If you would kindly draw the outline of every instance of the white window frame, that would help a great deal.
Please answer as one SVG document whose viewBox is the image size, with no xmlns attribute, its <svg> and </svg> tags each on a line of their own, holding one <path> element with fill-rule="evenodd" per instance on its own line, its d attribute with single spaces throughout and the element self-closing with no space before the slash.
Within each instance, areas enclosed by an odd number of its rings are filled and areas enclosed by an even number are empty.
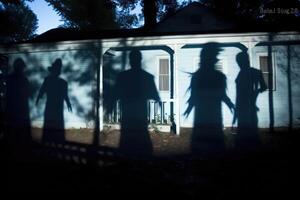
<svg viewBox="0 0 300 200">
<path fill-rule="evenodd" d="M 275 59 L 276 53 L 274 52 L 270 53 L 272 54 L 272 64 L 273 78 L 272 76 L 273 82 L 273 89 L 271 90 L 276 91 L 277 86 L 276 84 L 277 80 L 276 79 L 277 75 L 276 66 L 275 68 L 276 64 L 275 61 L 277 60 Z M 261 70 L 260 65 L 260 57 L 263 56 L 267 56 L 268 58 L 268 52 L 266 51 L 262 51 L 264 52 L 257 52 L 256 55 L 256 64 L 258 65 L 254 66 L 254 67 L 260 70 Z M 269 88 L 266 90 L 270 90 Z M 268 83 L 265 84 L 268 85 Z"/>
<path fill-rule="evenodd" d="M 157 82 L 156 80 L 158 91 L 162 93 L 169 93 L 170 91 L 171 83 L 170 64 L 170 57 L 168 56 L 157 56 L 156 60 L 157 72 Z M 168 71 L 169 69 L 169 86 L 168 90 L 160 90 L 159 84 L 160 78 L 160 60 L 163 59 L 167 59 L 169 62 L 168 61 L 169 65 L 168 67 L 169 67 Z"/>
</svg>

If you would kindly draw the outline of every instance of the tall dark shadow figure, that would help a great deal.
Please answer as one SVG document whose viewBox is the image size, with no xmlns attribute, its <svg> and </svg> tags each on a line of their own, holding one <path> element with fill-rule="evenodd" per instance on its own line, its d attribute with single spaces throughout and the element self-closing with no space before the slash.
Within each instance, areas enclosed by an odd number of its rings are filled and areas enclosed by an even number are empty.
<svg viewBox="0 0 300 200">
<path fill-rule="evenodd" d="M 191 141 L 191 150 L 193 154 L 205 157 L 218 157 L 224 154 L 225 147 L 223 129 L 222 111 L 221 104 L 223 100 L 232 112 L 234 109 L 234 105 L 226 94 L 226 77 L 222 72 L 215 69 L 218 60 L 217 56 L 222 49 L 220 47 L 218 43 L 211 42 L 204 44 L 202 51 L 200 53 L 200 67 L 196 72 L 192 74 L 191 83 L 189 89 L 191 93 L 190 97 L 188 100 L 188 106 L 184 114 L 187 118 L 193 108 L 195 109 L 194 126 Z"/>
<path fill-rule="evenodd" d="M 6 109 L 7 131 L 7 141 L 10 149 L 15 156 L 22 157 L 26 154 L 29 153 L 31 141 L 31 126 L 29 108 L 29 99 L 31 95 L 30 88 L 30 84 L 27 78 L 24 73 L 24 69 L 26 68 L 26 64 L 21 58 L 17 58 L 13 64 L 13 72 L 8 76 L 7 81 L 7 98 Z"/>
<path fill-rule="evenodd" d="M 36 106 L 41 98 L 45 93 L 47 98 L 46 103 L 44 115 L 44 121 L 42 141 L 45 142 L 63 143 L 65 141 L 64 118 L 63 114 L 64 108 L 64 100 L 66 103 L 69 111 L 71 112 L 72 110 L 71 104 L 68 95 L 68 83 L 63 79 L 58 76 L 61 74 L 62 63 L 62 59 L 56 59 L 52 65 L 52 66 L 47 69 L 50 73 L 45 79 L 39 91 L 38 96 L 36 100 Z"/>
<path fill-rule="evenodd" d="M 244 149 L 245 150 L 255 149 L 259 145 L 258 126 L 258 120 L 257 113 L 259 109 L 256 105 L 256 101 L 259 94 L 267 89 L 262 73 L 260 70 L 250 67 L 249 57 L 247 52 L 241 52 L 236 55 L 236 60 L 240 68 L 240 71 L 236 79 L 236 107 L 234 123 L 237 119 L 238 127 L 238 133 L 236 137 L 236 147 L 240 150 Z"/>
<path fill-rule="evenodd" d="M 141 63 L 142 59 L 142 53 L 138 50 L 132 50 L 130 53 L 129 58 L 131 69 L 118 74 L 116 82 L 113 91 L 113 99 L 110 105 L 115 105 L 116 100 L 120 100 L 121 108 L 121 135 L 119 147 L 122 153 L 129 155 L 140 156 L 147 156 L 152 154 L 152 144 L 150 136 L 148 132 L 147 107 L 147 100 L 152 99 L 159 102 L 160 100 L 155 84 L 153 75 L 150 74 L 142 69 Z"/>
</svg>

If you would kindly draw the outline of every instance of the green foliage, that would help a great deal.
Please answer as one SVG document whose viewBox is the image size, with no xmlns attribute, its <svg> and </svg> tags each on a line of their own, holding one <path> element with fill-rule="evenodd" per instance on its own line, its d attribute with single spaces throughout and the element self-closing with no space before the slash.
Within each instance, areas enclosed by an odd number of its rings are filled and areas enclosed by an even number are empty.
<svg viewBox="0 0 300 200">
<path fill-rule="evenodd" d="M 157 17 L 159 21 L 166 17 L 167 17 L 175 13 L 177 9 L 181 7 L 178 3 L 177 0 L 158 0 L 157 3 L 157 8 L 158 6 L 157 13 Z"/>
<path fill-rule="evenodd" d="M 7 4 L 11 4 L 18 5 L 25 1 L 31 2 L 35 0 L 0 0 L 0 3 Z"/>
<path fill-rule="evenodd" d="M 1 1 L 0 4 L 0 22 L 1 26 L 0 33 L 0 42 L 4 43 L 20 41 L 29 39 L 33 37 L 38 26 L 37 24 L 38 20 L 36 16 L 30 8 L 24 3 L 26 1 L 19 1 L 19 3 L 7 3 L 10 1 Z"/>
<path fill-rule="evenodd" d="M 87 1 L 77 0 L 46 0 L 62 18 L 64 22 L 65 27 L 75 28 L 83 30 L 91 29 L 96 30 L 113 29 L 118 27 L 115 21 L 115 5 L 112 1 L 106 0 L 108 1 L 91 0 Z"/>
<path fill-rule="evenodd" d="M 142 6 L 142 12 L 145 13 L 144 6 L 144 0 L 91 0 L 87 1 L 77 0 L 46 0 L 62 18 L 64 22 L 64 26 L 73 28 L 82 29 L 89 29 L 99 30 L 108 29 L 125 28 L 127 29 L 139 26 L 139 21 L 144 20 L 144 14 L 140 15 L 134 11 L 138 6 Z M 177 3 L 177 0 L 155 0 L 156 2 L 156 17 L 159 20 L 174 13 L 182 4 Z M 153 13 L 148 12 L 149 15 L 153 15 Z"/>
<path fill-rule="evenodd" d="M 118 23 L 120 24 L 121 28 L 131 28 L 138 25 L 140 21 L 144 21 L 147 14 L 145 11 L 145 7 L 144 0 L 114 0 L 114 3 L 120 8 L 116 15 L 117 15 Z M 173 14 L 180 8 L 188 4 L 184 1 L 180 3 L 179 4 L 177 0 L 156 0 L 156 8 L 151 8 L 156 11 L 156 21 L 159 21 L 166 17 L 167 17 Z M 143 14 L 138 15 L 135 13 L 134 15 L 132 12 L 138 5 L 142 7 L 142 12 Z M 154 13 L 148 12 L 149 14 L 153 14 Z"/>
<path fill-rule="evenodd" d="M 116 20 L 118 24 L 120 27 L 121 28 L 129 29 L 133 27 L 137 27 L 139 22 L 137 14 L 131 12 L 133 8 L 134 10 L 135 6 L 131 6 L 126 8 L 123 7 L 122 8 L 120 4 L 118 5 L 119 9 L 116 12 Z"/>
</svg>

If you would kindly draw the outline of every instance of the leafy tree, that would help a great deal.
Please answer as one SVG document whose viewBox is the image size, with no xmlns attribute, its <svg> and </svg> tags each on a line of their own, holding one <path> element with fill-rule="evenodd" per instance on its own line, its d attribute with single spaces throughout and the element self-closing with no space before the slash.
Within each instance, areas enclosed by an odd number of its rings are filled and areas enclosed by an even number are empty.
<svg viewBox="0 0 300 200">
<path fill-rule="evenodd" d="M 130 15 L 125 15 L 122 17 L 126 18 L 128 17 L 132 19 L 133 18 L 135 19 L 133 24 L 128 24 L 127 27 L 130 27 L 130 25 L 134 25 L 138 24 L 138 20 L 144 21 L 144 24 L 147 29 L 147 27 L 151 28 L 156 23 L 166 17 L 176 12 L 176 10 L 188 4 L 186 3 L 190 1 L 181 2 L 183 3 L 178 3 L 177 0 L 114 0 L 114 1 L 122 10 L 126 10 L 128 13 L 136 8 L 139 4 L 142 8 L 142 13 L 144 13 L 138 16 L 140 17 Z"/>
<path fill-rule="evenodd" d="M 151 27 L 156 23 L 157 19 L 159 20 L 175 12 L 182 4 L 177 3 L 177 0 L 100 0 L 91 0 L 87 1 L 75 0 L 46 0 L 62 18 L 65 21 L 64 26 L 67 27 L 82 29 L 92 29 L 101 30 L 106 29 L 127 28 L 127 29 L 138 26 L 140 20 L 144 20 L 146 27 Z M 133 12 L 138 6 L 141 6 L 143 14 L 139 15 Z"/>
<path fill-rule="evenodd" d="M 177 1 L 178 0 L 159 0 L 158 2 L 157 0 L 158 11 L 157 15 L 158 21 L 175 13 L 177 9 L 181 7 Z"/>
<path fill-rule="evenodd" d="M 143 17 L 144 21 L 145 27 L 151 26 L 156 23 L 157 9 L 156 0 L 113 0 L 113 1 L 120 9 L 120 15 L 123 20 L 118 22 L 124 23 L 124 21 L 130 22 L 131 19 L 135 18 L 131 22 L 133 22 L 132 24 L 130 23 L 126 24 L 125 28 L 129 28 L 138 23 L 138 18 L 136 14 L 127 15 L 139 5 L 142 6 Z M 140 17 L 139 15 L 140 19 L 142 19 L 141 15 Z"/>
<path fill-rule="evenodd" d="M 113 2 L 116 6 L 116 20 L 118 24 L 120 27 L 121 28 L 129 29 L 133 27 L 137 27 L 139 23 L 139 21 L 137 13 L 132 13 L 132 12 L 136 7 L 137 3 L 136 5 L 135 0 L 126 0 L 128 1 L 122 0 L 117 0 Z"/>
<path fill-rule="evenodd" d="M 38 26 L 37 24 L 38 20 L 36 16 L 30 8 L 26 5 L 24 0 L 0 0 L 0 22 L 1 26 L 0 31 L 0 42 L 6 43 L 7 42 L 14 42 L 29 39 L 33 37 Z"/>
<path fill-rule="evenodd" d="M 222 13 L 228 16 L 234 17 L 238 16 L 242 17 L 246 19 L 252 19 L 257 21 L 261 21 L 277 23 L 293 22 L 297 19 L 299 22 L 300 14 L 300 0 L 284 0 L 286 1 L 278 0 L 197 0 L 200 2 L 209 7 L 216 9 L 218 13 Z M 124 9 L 129 10 L 133 10 L 139 3 L 142 7 L 143 14 L 140 16 L 140 20 L 144 20 L 146 28 L 150 23 L 150 28 L 158 21 L 159 21 L 166 17 L 175 13 L 178 9 L 191 3 L 193 1 L 189 0 L 180 1 L 174 0 L 114 0 L 118 5 Z M 274 9 L 283 8 L 287 8 L 291 12 L 299 11 L 298 13 L 282 14 L 278 13 L 274 15 L 262 15 L 262 9 L 266 9 L 268 8 L 276 8 Z M 123 17 L 126 18 L 126 15 Z"/>
<path fill-rule="evenodd" d="M 137 13 L 132 13 L 132 12 L 136 7 L 138 3 L 138 0 L 113 0 L 113 3 L 116 7 L 116 20 L 118 24 L 120 27 L 121 28 L 129 29 L 133 27 L 137 27 L 139 23 L 139 19 Z"/>
<path fill-rule="evenodd" d="M 100 30 L 109 29 L 113 29 L 118 27 L 115 21 L 115 5 L 112 1 L 108 0 L 104 1 L 105 0 L 90 0 L 86 1 L 78 0 L 46 0 L 62 18 L 64 22 L 65 27 L 75 28 L 83 30 L 89 29 Z"/>
</svg>

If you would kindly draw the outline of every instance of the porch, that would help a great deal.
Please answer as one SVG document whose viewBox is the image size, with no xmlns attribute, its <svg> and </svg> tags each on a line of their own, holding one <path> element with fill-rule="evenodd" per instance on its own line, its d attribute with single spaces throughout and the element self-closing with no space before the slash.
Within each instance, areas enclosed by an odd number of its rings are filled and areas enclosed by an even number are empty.
<svg viewBox="0 0 300 200">
<path fill-rule="evenodd" d="M 147 119 L 149 124 L 148 127 L 149 131 L 155 131 L 172 133 L 176 134 L 176 125 L 174 119 L 175 119 L 174 108 L 174 100 L 172 99 L 163 99 L 159 102 L 156 102 L 152 100 L 149 100 L 147 104 Z M 116 105 L 111 113 L 105 113 L 103 122 L 104 126 L 109 128 L 112 129 L 120 130 L 120 123 L 122 118 L 121 109 L 121 105 L 120 101 L 117 101 Z"/>
</svg>

